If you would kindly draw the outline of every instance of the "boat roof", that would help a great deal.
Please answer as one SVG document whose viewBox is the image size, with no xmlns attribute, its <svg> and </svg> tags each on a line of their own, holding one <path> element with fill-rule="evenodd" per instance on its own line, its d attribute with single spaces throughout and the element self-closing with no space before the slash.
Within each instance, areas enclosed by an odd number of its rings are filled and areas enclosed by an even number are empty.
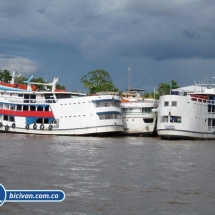
<svg viewBox="0 0 215 215">
<path fill-rule="evenodd" d="M 176 92 L 176 91 L 184 93 L 183 92 L 190 94 L 215 94 L 215 88 L 211 87 L 211 85 L 206 86 L 198 85 L 191 85 L 189 86 L 183 87 L 175 89 L 172 89 L 172 91 Z"/>
</svg>

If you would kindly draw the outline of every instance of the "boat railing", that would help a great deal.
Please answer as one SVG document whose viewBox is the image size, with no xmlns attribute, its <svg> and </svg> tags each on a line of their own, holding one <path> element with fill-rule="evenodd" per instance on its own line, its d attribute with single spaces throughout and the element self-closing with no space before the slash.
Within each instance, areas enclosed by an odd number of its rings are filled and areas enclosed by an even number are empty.
<svg viewBox="0 0 215 215">
<path fill-rule="evenodd" d="M 213 100 L 208 100 L 208 103 L 211 104 L 215 104 L 215 101 Z"/>
<path fill-rule="evenodd" d="M 30 104 L 37 103 L 56 103 L 56 100 L 54 99 L 25 99 L 21 98 L 23 99 L 11 98 L 6 98 L 7 101 L 17 103 L 32 103 Z"/>
<path fill-rule="evenodd" d="M 152 115 L 156 113 L 154 111 L 146 112 L 138 112 L 126 111 L 122 111 L 122 114 L 125 115 L 125 114 L 128 115 L 136 115 L 134 116 L 139 115 Z"/>
<path fill-rule="evenodd" d="M 215 126 L 208 126 L 208 131 L 215 131 Z"/>
<path fill-rule="evenodd" d="M 215 100 L 210 100 L 206 98 L 202 97 L 191 96 L 191 100 L 197 102 L 201 102 L 211 104 L 215 104 Z"/>
</svg>

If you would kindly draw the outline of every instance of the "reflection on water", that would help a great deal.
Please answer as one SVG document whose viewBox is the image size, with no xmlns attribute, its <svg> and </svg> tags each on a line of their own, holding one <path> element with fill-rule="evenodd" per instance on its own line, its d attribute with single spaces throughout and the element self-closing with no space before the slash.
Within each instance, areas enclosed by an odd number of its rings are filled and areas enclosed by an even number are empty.
<svg viewBox="0 0 215 215">
<path fill-rule="evenodd" d="M 114 138 L 54 136 L 20 135 L 1 134 L 0 146 L 1 148 L 0 181 L 6 189 L 52 189 L 63 190 L 67 196 L 62 203 L 5 203 L 0 209 L 0 214 L 71 214 L 75 215 L 90 214 L 179 214 L 214 214 L 215 191 L 214 186 L 215 171 L 214 167 L 215 155 L 215 144 L 211 141 L 165 141 L 158 138 L 140 137 L 126 137 Z"/>
</svg>

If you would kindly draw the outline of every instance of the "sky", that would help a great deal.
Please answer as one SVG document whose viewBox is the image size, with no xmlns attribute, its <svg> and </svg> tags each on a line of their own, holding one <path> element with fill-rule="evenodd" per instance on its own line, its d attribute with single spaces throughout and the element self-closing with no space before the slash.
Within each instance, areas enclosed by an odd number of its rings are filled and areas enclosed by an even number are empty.
<svg viewBox="0 0 215 215">
<path fill-rule="evenodd" d="M 167 83 L 171 80 L 175 80 L 180 87 L 200 83 L 214 83 L 215 79 L 210 78 L 215 75 L 215 0 L 209 0 L 36 0 L 18 0 L 14 1 L 0 0 L 0 70 L 7 69 L 12 73 L 13 69 L 26 78 L 32 75 L 36 78 L 41 77 L 51 83 L 54 77 L 59 77 L 59 84 L 63 85 L 70 91 L 88 92 L 81 84 L 80 79 L 89 72 L 100 69 L 107 71 L 116 87 L 121 91 L 125 91 L 128 87 L 144 89 L 148 92 L 153 92 L 161 82 Z M 131 79 L 128 78 L 128 68 L 130 68 Z"/>
</svg>

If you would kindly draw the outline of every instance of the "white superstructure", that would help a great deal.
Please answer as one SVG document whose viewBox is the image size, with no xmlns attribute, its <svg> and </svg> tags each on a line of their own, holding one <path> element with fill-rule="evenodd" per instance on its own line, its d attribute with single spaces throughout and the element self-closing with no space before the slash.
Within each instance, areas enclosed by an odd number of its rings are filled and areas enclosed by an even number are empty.
<svg viewBox="0 0 215 215">
<path fill-rule="evenodd" d="M 134 134 L 151 135 L 155 130 L 157 114 L 157 101 L 153 99 L 146 99 L 144 100 L 140 95 L 137 90 L 132 90 L 134 91 L 124 92 L 122 94 L 121 99 L 122 121 L 123 121 L 124 129 L 125 134 Z"/>
<path fill-rule="evenodd" d="M 215 88 L 212 88 L 211 85 L 205 86 L 194 85 L 190 86 L 176 89 L 171 92 L 172 95 L 164 95 L 160 97 L 159 102 L 159 106 L 157 124 L 157 132 L 160 137 L 170 139 L 168 138 L 191 139 L 215 139 Z"/>
<path fill-rule="evenodd" d="M 58 79 L 54 79 L 53 83 L 43 85 L 52 86 L 52 91 L 37 91 L 33 84 L 39 84 L 30 82 L 31 78 L 25 83 L 27 84 L 26 88 L 22 85 L 12 83 L 8 84 L 0 83 L 0 131 L 5 132 L 56 135 L 100 135 L 108 133 L 120 133 L 124 132 L 121 115 L 120 100 L 119 96 L 113 95 L 109 95 L 87 96 L 83 94 L 55 90 L 55 85 Z"/>
</svg>

